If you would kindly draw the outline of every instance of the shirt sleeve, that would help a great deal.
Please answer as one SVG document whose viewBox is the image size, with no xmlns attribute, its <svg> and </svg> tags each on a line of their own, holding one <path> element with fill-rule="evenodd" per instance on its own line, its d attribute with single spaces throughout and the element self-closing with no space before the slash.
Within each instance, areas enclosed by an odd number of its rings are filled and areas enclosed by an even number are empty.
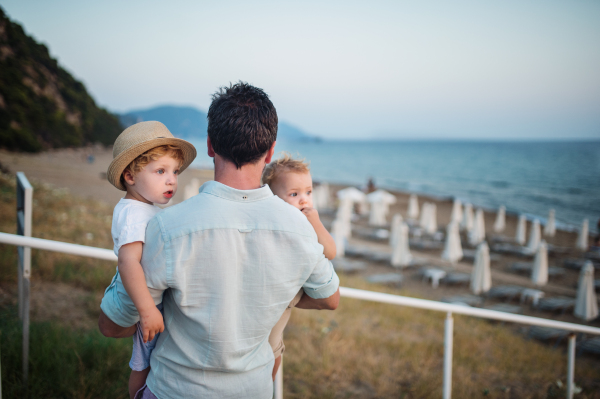
<svg viewBox="0 0 600 399">
<path fill-rule="evenodd" d="M 146 231 L 146 241 L 143 248 L 141 264 L 144 271 L 147 285 L 150 293 L 156 305 L 161 303 L 164 291 L 168 288 L 166 274 L 166 255 L 165 246 L 159 222 L 155 216 L 148 224 Z M 131 299 L 123 287 L 118 271 L 117 274 L 105 292 L 104 296 L 101 303 L 101 308 L 108 318 L 117 324 L 122 327 L 128 327 L 133 325 L 139 321 L 139 314 Z"/>
<path fill-rule="evenodd" d="M 332 263 L 327 259 L 323 253 L 323 247 L 319 244 L 315 244 L 313 247 L 313 251 L 319 253 L 314 257 L 316 266 L 308 279 L 304 284 L 303 288 L 307 295 L 314 299 L 322 299 L 330 297 L 336 292 L 339 287 L 339 278 L 334 270 Z"/>
</svg>

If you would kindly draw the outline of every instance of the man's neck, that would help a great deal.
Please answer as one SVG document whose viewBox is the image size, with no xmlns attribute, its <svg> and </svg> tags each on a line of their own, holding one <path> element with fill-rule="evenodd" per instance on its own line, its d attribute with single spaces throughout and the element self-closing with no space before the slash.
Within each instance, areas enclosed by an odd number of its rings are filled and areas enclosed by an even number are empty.
<svg viewBox="0 0 600 399">
<path fill-rule="evenodd" d="M 261 177 L 265 164 L 264 159 L 260 159 L 258 162 L 251 164 L 247 164 L 238 169 L 236 168 L 235 164 L 215 154 L 215 175 L 214 180 L 230 187 L 241 190 L 247 190 L 256 189 L 261 187 Z"/>
</svg>

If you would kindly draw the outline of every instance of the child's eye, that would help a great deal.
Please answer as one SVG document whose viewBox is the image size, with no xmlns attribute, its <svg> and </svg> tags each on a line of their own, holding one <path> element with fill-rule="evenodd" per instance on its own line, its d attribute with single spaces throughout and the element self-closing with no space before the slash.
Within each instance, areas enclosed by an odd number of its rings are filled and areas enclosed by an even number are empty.
<svg viewBox="0 0 600 399">
<path fill-rule="evenodd" d="M 160 174 L 164 174 L 165 170 L 164 172 L 164 169 L 161 169 L 157 170 L 157 173 Z"/>
<path fill-rule="evenodd" d="M 312 191 L 310 189 L 308 192 L 307 190 L 307 195 L 311 195 Z"/>
<path fill-rule="evenodd" d="M 174 174 L 176 175 L 179 174 L 179 170 L 175 170 Z"/>
<path fill-rule="evenodd" d="M 291 193 L 290 196 L 295 197 L 299 194 L 296 193 Z"/>
</svg>

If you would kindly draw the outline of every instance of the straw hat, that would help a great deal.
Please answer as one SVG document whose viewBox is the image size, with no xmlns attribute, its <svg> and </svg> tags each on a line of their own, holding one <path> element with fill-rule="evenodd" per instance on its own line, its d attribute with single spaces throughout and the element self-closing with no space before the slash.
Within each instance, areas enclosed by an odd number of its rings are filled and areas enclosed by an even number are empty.
<svg viewBox="0 0 600 399">
<path fill-rule="evenodd" d="M 127 191 L 121 182 L 121 176 L 125 168 L 137 157 L 147 151 L 153 148 L 164 145 L 171 145 L 176 146 L 182 150 L 184 159 L 180 169 L 180 173 L 185 170 L 196 157 L 196 148 L 190 143 L 181 139 L 175 138 L 163 123 L 156 121 L 145 121 L 133 125 L 124 130 L 118 137 L 115 142 L 113 148 L 113 160 L 108 168 L 107 174 L 107 178 L 109 182 L 122 191 Z"/>
</svg>

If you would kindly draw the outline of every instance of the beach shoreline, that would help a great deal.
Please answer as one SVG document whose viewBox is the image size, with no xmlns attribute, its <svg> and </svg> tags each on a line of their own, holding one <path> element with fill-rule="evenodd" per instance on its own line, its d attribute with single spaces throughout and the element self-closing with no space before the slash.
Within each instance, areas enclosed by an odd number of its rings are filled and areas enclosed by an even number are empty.
<svg viewBox="0 0 600 399">
<path fill-rule="evenodd" d="M 95 146 L 51 150 L 39 153 L 19 153 L 0 150 L 0 164 L 12 174 L 22 171 L 32 181 L 50 185 L 58 189 L 67 189 L 71 194 L 104 202 L 110 205 L 116 204 L 123 196 L 123 192 L 116 189 L 106 180 L 106 171 L 112 159 L 112 151 L 111 147 Z M 450 196 L 442 196 L 426 195 L 393 189 L 386 189 L 396 196 L 398 202 L 390 207 L 389 220 L 395 212 L 405 216 L 410 195 L 414 194 L 418 195 L 420 208 L 424 202 L 436 203 L 437 208 L 437 223 L 441 228 L 449 223 L 454 198 Z M 191 167 L 181 174 L 177 193 L 170 204 L 176 204 L 183 201 L 184 187 L 197 178 L 201 184 L 214 178 L 213 169 L 198 169 Z M 551 244 L 563 247 L 573 247 L 577 236 L 577 229 L 567 229 L 558 225 L 555 237 L 541 237 Z M 514 237 L 519 213 L 506 211 L 506 227 L 503 234 L 508 237 Z M 485 218 L 486 234 L 490 236 L 496 235 L 492 229 L 497 210 L 483 208 Z M 331 186 L 332 201 L 336 191 L 349 185 L 332 182 L 326 182 Z M 539 219 L 543 227 L 545 219 L 536 215 L 527 215 L 527 232 L 534 218 Z M 474 205 L 474 210 L 480 207 Z M 589 221 L 592 228 L 593 221 Z"/>
</svg>

